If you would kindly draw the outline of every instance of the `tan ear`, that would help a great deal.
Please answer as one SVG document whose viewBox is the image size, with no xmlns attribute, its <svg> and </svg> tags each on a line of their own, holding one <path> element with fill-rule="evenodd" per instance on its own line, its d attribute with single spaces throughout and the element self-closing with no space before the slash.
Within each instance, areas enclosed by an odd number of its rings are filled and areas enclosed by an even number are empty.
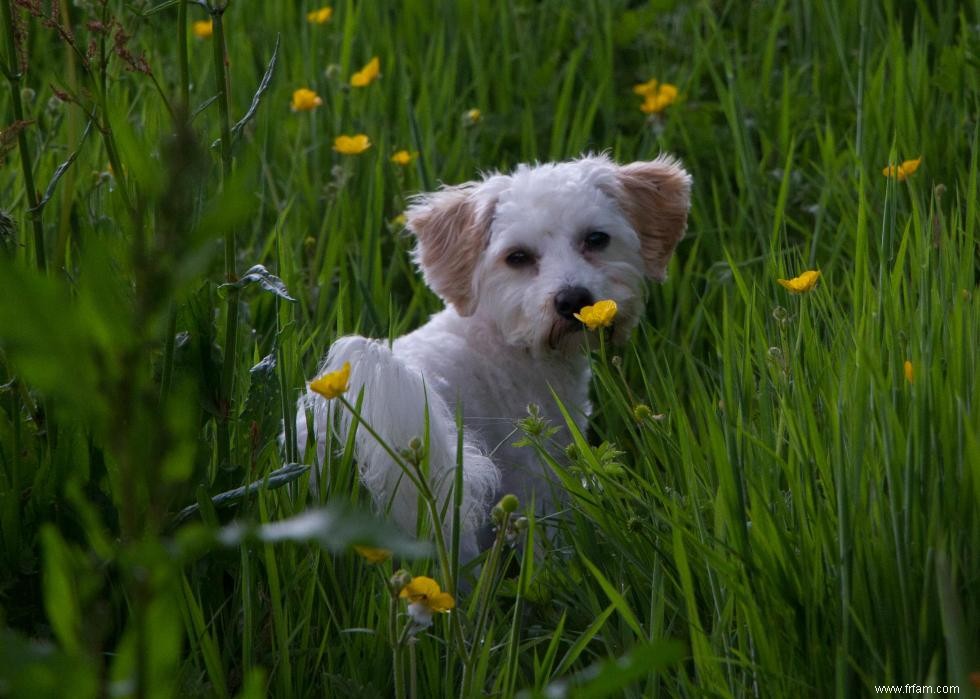
<svg viewBox="0 0 980 699">
<path fill-rule="evenodd" d="M 428 286 L 448 304 L 452 304 L 460 315 L 469 316 L 475 311 L 473 284 L 473 274 L 480 256 L 488 241 L 492 207 L 486 207 L 488 211 L 479 211 L 473 192 L 473 184 L 447 188 L 421 197 L 407 211 L 407 227 L 416 235 L 418 243 L 413 254 Z"/>
<path fill-rule="evenodd" d="M 646 275 L 661 282 L 665 279 L 667 265 L 678 243 L 684 237 L 690 203 L 691 177 L 674 157 L 663 155 L 652 161 L 632 163 L 619 168 L 618 178 L 622 188 L 623 206 L 632 226 L 639 236 Z"/>
</svg>

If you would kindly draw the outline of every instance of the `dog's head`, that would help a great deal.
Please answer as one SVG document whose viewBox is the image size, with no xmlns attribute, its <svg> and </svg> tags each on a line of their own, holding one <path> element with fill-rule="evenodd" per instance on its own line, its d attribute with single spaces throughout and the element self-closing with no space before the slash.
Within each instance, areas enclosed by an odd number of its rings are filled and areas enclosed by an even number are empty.
<svg viewBox="0 0 980 699">
<path fill-rule="evenodd" d="M 642 309 L 645 276 L 663 281 L 670 257 L 685 231 L 689 206 L 691 178 L 675 159 L 664 155 L 652 161 L 619 166 L 602 154 L 561 163 L 519 167 L 510 175 L 492 174 L 481 180 L 418 196 L 407 212 L 408 227 L 418 239 L 414 255 L 428 285 L 461 315 L 489 319 L 512 344 L 536 352 L 550 350 L 567 351 L 581 343 L 581 323 L 573 317 L 582 307 L 603 299 L 613 299 L 619 308 L 614 327 L 614 339 L 623 341 L 637 322 Z"/>
</svg>

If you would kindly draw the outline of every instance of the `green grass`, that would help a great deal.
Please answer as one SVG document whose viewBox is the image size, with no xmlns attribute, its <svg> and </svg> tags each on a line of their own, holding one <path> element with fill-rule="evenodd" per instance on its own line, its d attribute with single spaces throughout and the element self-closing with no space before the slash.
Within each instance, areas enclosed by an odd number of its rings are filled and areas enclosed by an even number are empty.
<svg viewBox="0 0 980 699">
<path fill-rule="evenodd" d="M 722 697 L 873 696 L 877 684 L 957 685 L 970 697 L 980 665 L 980 303 L 977 193 L 980 170 L 980 4 L 886 1 L 731 3 L 610 0 L 338 2 L 325 26 L 306 22 L 310 5 L 232 2 L 221 20 L 227 51 L 227 113 L 217 87 L 215 40 L 188 36 L 183 70 L 181 25 L 207 17 L 196 3 L 56 0 L 79 50 L 13 2 L 21 52 L 12 51 L 7 17 L 1 19 L 0 317 L 0 696 L 393 696 L 535 696 Z M 270 476 L 287 462 L 276 440 L 283 417 L 291 423 L 297 394 L 332 340 L 349 332 L 392 337 L 422 324 L 440 304 L 413 270 L 396 220 L 411 194 L 525 161 L 567 158 L 606 149 L 623 162 L 672 151 L 695 177 L 690 226 L 664 284 L 651 287 L 646 318 L 627 345 L 594 352 L 594 417 L 558 469 L 572 494 L 570 508 L 522 533 L 554 554 L 537 558 L 501 548 L 478 582 L 446 557 L 415 558 L 416 548 L 364 517 L 368 506 L 348 444 L 331 451 L 318 494 L 309 494 L 310 473 Z M 357 542 L 389 545 L 413 575 L 463 576 L 457 608 L 411 644 L 398 644 L 405 608 L 387 592 L 393 562 L 370 566 L 349 550 Z M 630 88 L 652 77 L 679 85 L 681 100 L 650 120 Z M 322 505 L 337 518 L 316 536 L 268 527 Z M 252 285 L 221 287 L 258 263 L 280 278 L 294 302 Z M 360 156 L 339 156 L 331 144 L 341 134 L 366 133 L 374 145 Z M 816 289 L 794 297 L 775 281 L 820 268 Z M 315 89 L 324 104 L 313 112 L 290 113 L 290 95 L 299 86 Z M 366 89 L 349 89 L 349 76 L 377 55 L 383 75 Z M 885 165 L 922 156 L 921 167 L 903 183 L 882 176 Z M 268 69 L 278 39 L 276 61 L 253 118 L 230 138 Z M 529 420 L 526 448 L 541 452 L 549 430 Z M 210 498 L 255 481 L 263 485 L 217 505 Z M 28 212 L 71 158 L 38 216 Z M 116 27 L 126 27 L 130 55 L 114 53 Z M 388 160 L 401 147 L 419 154 L 408 168 Z M 153 76 L 127 70 L 142 55 Z"/>
</svg>

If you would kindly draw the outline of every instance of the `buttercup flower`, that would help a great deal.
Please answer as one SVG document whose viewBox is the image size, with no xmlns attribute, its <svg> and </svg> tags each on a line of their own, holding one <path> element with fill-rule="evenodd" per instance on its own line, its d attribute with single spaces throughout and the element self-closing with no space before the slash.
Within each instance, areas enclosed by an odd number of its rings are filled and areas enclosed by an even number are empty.
<svg viewBox="0 0 980 699">
<path fill-rule="evenodd" d="M 404 166 L 408 165 L 417 157 L 417 153 L 411 153 L 406 150 L 400 150 L 391 155 L 391 161 L 396 164 Z"/>
<path fill-rule="evenodd" d="M 206 20 L 196 21 L 192 23 L 192 32 L 195 37 L 199 39 L 203 39 L 210 38 L 213 33 L 213 25 L 211 19 Z"/>
<path fill-rule="evenodd" d="M 612 300 L 602 300 L 590 306 L 586 306 L 581 309 L 579 313 L 575 313 L 574 317 L 586 325 L 589 330 L 594 331 L 601 327 L 606 327 L 610 326 L 615 318 L 618 308 L 616 302 Z"/>
<path fill-rule="evenodd" d="M 465 113 L 464 118 L 467 123 L 471 125 L 474 125 L 478 123 L 482 120 L 482 113 L 480 109 L 476 108 L 472 108 Z"/>
<path fill-rule="evenodd" d="M 904 361 L 903 369 L 904 377 L 909 384 L 914 384 L 914 368 L 912 362 L 908 360 Z"/>
<path fill-rule="evenodd" d="M 646 82 L 634 85 L 633 90 L 634 93 L 644 97 L 650 94 L 655 94 L 657 90 L 658 82 L 656 79 L 651 79 Z"/>
<path fill-rule="evenodd" d="M 793 293 L 798 294 L 808 292 L 813 289 L 821 274 L 819 270 L 809 270 L 794 278 L 788 280 L 784 279 L 776 279 L 779 284 Z"/>
<path fill-rule="evenodd" d="M 667 83 L 659 83 L 655 78 L 643 83 L 633 86 L 633 92 L 644 97 L 644 101 L 640 108 L 645 113 L 649 114 L 662 112 L 666 107 L 675 102 L 678 96 L 678 89 L 675 85 Z"/>
<path fill-rule="evenodd" d="M 304 111 L 310 111 L 323 104 L 323 100 L 314 91 L 307 88 L 301 88 L 294 91 L 290 106 L 291 111 L 295 112 Z"/>
<path fill-rule="evenodd" d="M 367 134 L 358 134 L 353 136 L 342 135 L 335 138 L 333 149 L 338 152 L 345 155 L 354 155 L 362 153 L 372 146 Z"/>
<path fill-rule="evenodd" d="M 309 383 L 310 389 L 329 400 L 338 397 L 348 390 L 351 367 L 350 362 L 345 362 L 341 369 L 333 372 L 327 373 Z"/>
<path fill-rule="evenodd" d="M 324 24 L 330 20 L 333 11 L 331 7 L 327 6 L 312 11 L 307 14 L 307 18 L 310 23 L 317 24 Z"/>
<path fill-rule="evenodd" d="M 451 594 L 442 591 L 438 583 L 430 577 L 419 576 L 414 578 L 399 593 L 400 597 L 409 601 L 408 612 L 413 621 L 420 626 L 426 627 L 432 625 L 432 615 L 437 612 L 447 612 L 455 607 L 455 601 Z"/>
<path fill-rule="evenodd" d="M 380 63 L 379 58 L 375 56 L 359 71 L 355 73 L 351 78 L 350 83 L 352 87 L 363 87 L 368 85 L 380 76 Z"/>
<path fill-rule="evenodd" d="M 386 549 L 355 545 L 353 548 L 355 552 L 371 564 L 376 564 L 381 563 L 391 558 L 392 552 Z"/>
<path fill-rule="evenodd" d="M 899 181 L 905 181 L 907 177 L 915 172 L 921 163 L 922 157 L 916 159 L 903 161 L 899 166 L 892 165 L 885 167 L 882 171 L 884 176 L 893 178 Z"/>
</svg>

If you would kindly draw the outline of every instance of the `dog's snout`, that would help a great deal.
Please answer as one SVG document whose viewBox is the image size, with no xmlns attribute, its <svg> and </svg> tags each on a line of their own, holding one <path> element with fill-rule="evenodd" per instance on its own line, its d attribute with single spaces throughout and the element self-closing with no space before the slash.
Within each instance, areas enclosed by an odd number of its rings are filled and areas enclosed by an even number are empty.
<svg viewBox="0 0 980 699">
<path fill-rule="evenodd" d="M 593 304 L 594 298 L 588 289 L 580 286 L 562 288 L 555 296 L 554 301 L 555 310 L 561 316 L 570 320 L 574 319 L 574 314 L 578 312 L 585 306 Z"/>
</svg>

